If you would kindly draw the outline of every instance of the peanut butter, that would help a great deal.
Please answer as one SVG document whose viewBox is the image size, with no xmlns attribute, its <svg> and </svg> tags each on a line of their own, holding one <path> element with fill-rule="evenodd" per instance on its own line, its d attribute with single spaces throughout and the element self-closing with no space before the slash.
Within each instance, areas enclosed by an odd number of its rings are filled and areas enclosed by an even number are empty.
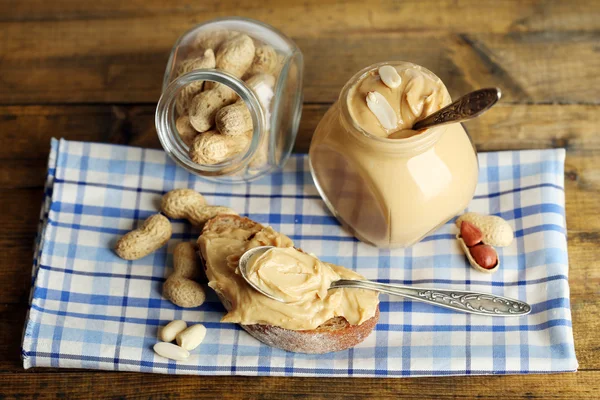
<svg viewBox="0 0 600 400">
<path fill-rule="evenodd" d="M 266 292 L 287 302 L 304 302 L 326 298 L 331 282 L 341 279 L 339 275 L 329 266 L 312 256 L 292 248 L 273 248 L 264 253 L 255 255 L 249 261 L 247 275 L 248 279 Z"/>
<path fill-rule="evenodd" d="M 388 86 L 383 82 L 378 72 L 382 64 L 372 66 L 358 73 L 345 86 L 338 101 L 327 112 L 315 130 L 309 152 L 309 164 L 316 185 L 327 206 L 343 225 L 360 240 L 384 248 L 406 247 L 412 245 L 462 211 L 472 199 L 478 179 L 478 163 L 476 153 L 468 135 L 461 124 L 450 124 L 416 132 L 411 129 L 413 123 L 451 102 L 446 86 L 431 72 L 413 63 L 391 63 L 400 77 L 399 84 L 397 78 Z M 381 94 L 370 98 L 371 102 L 387 102 L 395 114 L 391 118 L 386 107 L 382 119 L 387 126 L 395 120 L 396 125 L 387 130 L 367 104 L 367 95 L 375 92 Z"/>
<path fill-rule="evenodd" d="M 347 100 L 350 115 L 359 126 L 367 132 L 375 136 L 397 139 L 410 137 L 418 133 L 411 129 L 415 122 L 442 108 L 451 102 L 448 92 L 441 80 L 422 67 L 412 64 L 400 64 L 394 66 L 400 78 L 400 82 L 398 86 L 391 88 L 383 82 L 377 69 L 370 71 L 350 89 Z M 387 130 L 376 116 L 367 106 L 366 97 L 373 92 L 379 93 L 385 98 L 396 114 L 397 125 Z"/>
<path fill-rule="evenodd" d="M 331 280 L 342 279 L 364 279 L 361 275 L 340 266 L 327 263 L 293 249 L 293 242 L 284 235 L 279 234 L 270 228 L 266 228 L 255 234 L 252 240 L 247 240 L 253 233 L 243 229 L 237 228 L 217 233 L 207 232 L 200 237 L 199 242 L 202 254 L 206 262 L 209 286 L 229 302 L 227 314 L 222 318 L 222 322 L 237 323 L 249 325 L 254 324 L 273 325 L 292 330 L 312 330 L 333 317 L 342 316 L 352 325 L 358 325 L 374 316 L 378 305 L 378 296 L 376 292 L 359 289 L 338 289 L 326 290 Z M 293 303 L 284 303 L 268 298 L 250 287 L 237 270 L 239 258 L 248 249 L 264 245 L 275 245 L 283 248 L 267 254 L 255 264 L 254 272 L 270 288 L 293 299 Z M 288 271 L 290 276 L 284 277 Z"/>
</svg>

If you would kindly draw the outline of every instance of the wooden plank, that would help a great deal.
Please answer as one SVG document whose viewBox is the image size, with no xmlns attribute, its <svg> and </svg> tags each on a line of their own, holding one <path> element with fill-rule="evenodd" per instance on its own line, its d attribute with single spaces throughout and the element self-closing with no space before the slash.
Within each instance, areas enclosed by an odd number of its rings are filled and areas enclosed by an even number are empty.
<svg viewBox="0 0 600 400">
<path fill-rule="evenodd" d="M 274 0 L 205 1 L 109 0 L 98 2 L 26 0 L 0 3 L 0 105 L 54 103 L 62 106 L 0 107 L 0 163 L 0 266 L 0 398 L 128 398 L 341 398 L 348 394 L 360 399 L 381 398 L 497 398 L 501 392 L 503 398 L 596 398 L 600 390 L 600 349 L 597 343 L 600 312 L 600 249 L 600 151 L 598 99 L 600 56 L 600 2 L 580 0 L 565 2 L 546 0 L 483 2 L 476 0 L 380 0 L 376 4 L 362 1 L 308 0 L 293 3 Z M 23 374 L 18 356 L 30 282 L 31 250 L 36 229 L 50 136 L 159 148 L 152 118 L 168 53 L 177 36 L 194 24 L 216 17 L 236 14 L 271 22 L 296 40 L 306 55 L 305 96 L 307 100 L 296 149 L 305 152 L 315 126 L 346 80 L 357 70 L 372 62 L 395 58 L 421 63 L 440 75 L 455 96 L 477 87 L 496 85 L 504 90 L 503 106 L 467 125 L 479 150 L 567 147 L 566 196 L 574 338 L 581 369 L 580 373 L 545 376 L 452 377 L 431 379 L 346 379 L 239 377 L 177 377 L 160 375 L 38 369 Z M 576 103 L 589 105 L 554 106 L 550 103 Z M 64 106 L 67 102 L 90 105 Z"/>
<path fill-rule="evenodd" d="M 0 304 L 5 303 L 19 304 L 27 301 L 31 284 L 31 273 L 33 261 L 33 252 L 42 198 L 42 188 L 35 189 L 0 190 L 0 205 L 3 211 L 0 215 L 0 250 L 0 266 Z"/>
<path fill-rule="evenodd" d="M 25 322 L 27 309 L 27 300 L 23 299 L 19 304 L 0 304 L 0 374 L 7 372 L 22 372 L 23 365 L 20 357 L 21 353 L 20 351 L 21 347 L 23 330 Z M 3 389 L 0 389 L 0 398 L 2 398 Z"/>
<path fill-rule="evenodd" d="M 0 160 L 0 186 L 4 189 L 30 188 L 39 189 L 45 181 L 47 164 L 47 160 L 43 158 L 37 158 L 33 159 Z M 46 153 L 50 147 L 47 145 Z"/>
<path fill-rule="evenodd" d="M 585 371 L 574 374 L 517 376 L 488 376 L 420 378 L 408 379 L 368 379 L 338 378 L 334 379 L 310 378 L 237 377 L 201 377 L 132 373 L 63 371 L 60 375 L 40 370 L 33 373 L 10 373 L 0 374 L 0 383 L 3 393 L 10 398 L 34 397 L 38 399 L 71 398 L 91 398 L 98 399 L 121 398 L 167 398 L 176 397 L 182 399 L 277 399 L 286 398 L 341 399 L 350 396 L 355 399 L 415 399 L 466 398 L 497 399 L 500 392 L 503 399 L 523 399 L 542 398 L 565 399 L 596 399 L 600 386 L 600 371 Z"/>
<path fill-rule="evenodd" d="M 600 252 L 598 245 L 600 238 L 600 232 L 570 232 L 568 236 L 568 245 L 570 269 L 569 274 L 569 283 L 571 291 L 571 301 L 572 317 L 576 354 L 581 368 L 589 368 L 600 369 L 600 349 L 597 338 L 600 327 L 600 298 L 598 290 L 600 286 Z M 589 217 L 589 214 L 583 214 Z"/>
<path fill-rule="evenodd" d="M 505 101 L 512 101 L 566 103 L 584 102 L 597 104 L 599 100 L 597 94 L 592 94 L 587 87 L 591 84 L 598 88 L 600 81 L 596 72 L 600 67 L 600 56 L 595 45 L 600 39 L 600 31 L 586 33 L 577 32 L 561 33 L 556 32 L 512 33 L 505 35 L 460 35 L 461 39 L 470 46 L 465 54 L 462 47 L 452 58 L 460 70 L 464 70 L 467 80 L 480 83 L 488 75 L 486 70 L 483 76 L 479 76 L 479 65 L 484 64 L 498 82 L 493 84 L 500 87 L 506 92 Z M 579 92 L 580 95 L 573 96 L 572 92 Z M 478 60 L 470 59 L 476 55 Z M 573 70 L 579 71 L 572 75 Z"/>
<path fill-rule="evenodd" d="M 508 34 L 454 34 L 416 31 L 402 32 L 374 31 L 314 37 L 308 36 L 293 36 L 305 55 L 305 101 L 315 103 L 328 103 L 336 100 L 343 85 L 358 70 L 375 62 L 390 60 L 409 60 L 427 67 L 438 74 L 455 97 L 477 88 L 494 85 L 503 89 L 505 103 L 599 103 L 595 87 L 600 86 L 600 77 L 596 72 L 600 67 L 600 53 L 596 51 L 600 32 L 515 32 Z M 162 77 L 170 49 L 177 37 L 185 28 L 167 30 L 161 21 L 118 19 L 93 19 L 84 21 L 16 22 L 0 23 L 0 37 L 2 61 L 0 65 L 0 104 L 73 103 L 155 103 L 160 96 Z M 577 58 L 565 56 L 573 53 L 578 54 Z"/>
<path fill-rule="evenodd" d="M 88 105 L 67 106 L 0 106 L 0 139 L 11 146 L 0 146 L 0 160 L 37 159 L 46 159 L 49 151 L 49 141 L 53 137 L 84 141 L 107 142 L 154 148 L 160 148 L 154 125 L 154 105 L 127 106 Z M 585 151 L 600 150 L 600 137 L 597 133 L 597 128 L 600 124 L 600 107 L 593 105 L 566 105 L 558 107 L 551 105 L 509 105 L 501 103 L 485 115 L 466 124 L 479 150 L 484 151 L 563 147 L 570 151 Z M 295 151 L 306 152 L 316 126 L 330 105 L 309 103 L 304 105 Z M 27 187 L 31 180 L 10 179 L 11 174 L 0 175 L 1 187 L 8 184 L 17 187 Z"/>
<path fill-rule="evenodd" d="M 154 106 L 145 106 L 141 107 L 131 106 L 124 107 L 116 106 L 96 105 L 92 106 L 18 106 L 0 107 L 0 137 L 8 142 L 11 146 L 0 146 L 0 159 L 46 159 L 49 152 L 50 141 L 52 137 L 83 141 L 105 142 L 134 145 L 146 147 L 160 147 L 154 126 Z"/>
<path fill-rule="evenodd" d="M 503 90 L 503 103 L 598 103 L 597 93 L 586 85 L 600 85 L 600 79 L 596 73 L 600 66 L 600 54 L 595 49 L 600 35 L 596 33 L 583 34 L 561 33 L 514 33 L 509 35 L 463 34 L 456 36 L 392 35 L 388 34 L 383 37 L 375 35 L 348 36 L 314 40 L 299 39 L 300 48 L 311 49 L 305 52 L 306 57 L 305 94 L 308 102 L 335 101 L 342 86 L 357 70 L 372 63 L 390 60 L 408 60 L 424 66 L 436 73 L 445 83 L 454 99 L 471 90 L 483 87 L 496 86 Z M 582 64 L 565 55 L 580 54 L 587 60 Z"/>
<path fill-rule="evenodd" d="M 363 31 L 439 31 L 488 32 L 566 30 L 593 31 L 600 27 L 598 16 L 600 9 L 594 2 L 579 0 L 564 2 L 530 0 L 494 2 L 483 2 L 476 0 L 424 0 L 408 0 L 400 3 L 390 0 L 379 0 L 376 5 L 358 0 L 340 2 L 335 0 L 311 0 L 282 2 L 277 0 L 246 0 L 231 2 L 216 0 L 206 0 L 201 2 L 148 0 L 84 2 L 73 0 L 61 0 L 50 2 L 42 0 L 26 0 L 14 3 L 0 2 L 0 21 L 35 22 L 104 19 L 151 18 L 164 24 L 172 31 L 180 30 L 181 26 L 230 15 L 237 15 L 270 22 L 296 36 L 309 34 L 316 37 L 324 33 L 337 32 L 341 33 Z"/>
</svg>

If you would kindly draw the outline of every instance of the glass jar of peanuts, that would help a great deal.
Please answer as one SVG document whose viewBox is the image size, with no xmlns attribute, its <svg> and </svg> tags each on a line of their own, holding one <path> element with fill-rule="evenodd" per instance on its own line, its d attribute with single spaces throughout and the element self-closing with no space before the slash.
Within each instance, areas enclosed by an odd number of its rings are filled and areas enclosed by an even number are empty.
<svg viewBox="0 0 600 400">
<path fill-rule="evenodd" d="M 332 213 L 360 240 L 382 248 L 407 247 L 417 242 L 463 210 L 473 197 L 478 177 L 478 163 L 475 149 L 467 133 L 460 123 L 435 127 L 422 131 L 411 130 L 414 123 L 450 103 L 451 99 L 443 82 L 429 70 L 414 64 L 405 62 L 387 62 L 373 65 L 362 70 L 347 82 L 338 100 L 327 112 L 316 128 L 309 151 L 310 168 L 319 192 Z"/>
<path fill-rule="evenodd" d="M 296 45 L 281 33 L 266 24 L 248 19 L 231 17 L 209 21 L 199 25 L 182 35 L 174 45 L 165 72 L 162 95 L 157 106 L 155 124 L 162 147 L 175 162 L 190 172 L 214 181 L 231 183 L 249 181 L 282 167 L 291 152 L 298 129 L 302 106 L 303 57 Z"/>
</svg>

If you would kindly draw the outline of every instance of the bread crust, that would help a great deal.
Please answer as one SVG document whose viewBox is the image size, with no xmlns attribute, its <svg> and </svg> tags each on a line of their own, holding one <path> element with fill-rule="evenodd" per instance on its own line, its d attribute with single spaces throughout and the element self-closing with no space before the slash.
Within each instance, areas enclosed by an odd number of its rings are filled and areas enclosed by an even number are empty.
<svg viewBox="0 0 600 400">
<path fill-rule="evenodd" d="M 319 354 L 341 351 L 353 347 L 366 339 L 374 328 L 378 321 L 380 313 L 378 306 L 375 315 L 359 325 L 351 325 L 344 317 L 333 317 L 314 330 L 290 330 L 276 326 L 259 324 L 247 325 L 239 324 L 243 329 L 256 339 L 270 346 L 293 352 Z M 201 234 L 212 232 L 217 234 L 233 227 L 243 228 L 254 234 L 263 229 L 262 225 L 247 218 L 234 215 L 220 215 L 207 222 Z M 229 300 L 217 291 L 218 297 L 228 311 L 231 307 Z M 202 251 L 199 251 L 200 257 L 206 270 L 206 263 L 202 255 Z"/>
</svg>

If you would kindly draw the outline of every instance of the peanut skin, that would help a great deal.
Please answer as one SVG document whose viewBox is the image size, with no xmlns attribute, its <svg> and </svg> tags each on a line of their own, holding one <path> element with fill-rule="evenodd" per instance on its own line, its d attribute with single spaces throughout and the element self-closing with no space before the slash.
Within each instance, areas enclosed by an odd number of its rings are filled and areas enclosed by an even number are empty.
<svg viewBox="0 0 600 400">
<path fill-rule="evenodd" d="M 209 49 L 204 52 L 203 56 L 185 60 L 180 64 L 177 73 L 177 77 L 198 69 L 215 68 L 216 62 L 213 50 Z M 204 81 L 195 81 L 184 87 L 178 95 L 176 102 L 176 109 L 179 115 L 185 115 L 188 113 L 189 107 L 194 96 L 202 91 Z"/>
<path fill-rule="evenodd" d="M 201 164 L 212 165 L 220 163 L 242 152 L 248 145 L 250 141 L 250 134 L 245 134 L 237 136 L 231 136 L 223 135 L 215 131 L 207 131 L 196 136 L 189 150 L 189 157 L 196 163 Z"/>
<path fill-rule="evenodd" d="M 498 262 L 498 258 L 497 254 L 495 250 L 492 246 L 481 244 L 475 246 L 470 248 L 471 255 L 477 264 L 481 267 L 485 269 L 491 269 L 495 267 Z"/>
<path fill-rule="evenodd" d="M 196 307 L 202 304 L 205 299 L 205 295 L 204 290 L 200 284 L 193 280 L 199 276 L 199 268 L 195 245 L 190 242 L 184 242 L 177 245 L 173 254 L 174 271 L 163 285 L 163 295 L 172 302 L 177 305 L 185 308 Z"/>
<path fill-rule="evenodd" d="M 137 260 L 153 252 L 167 243 L 172 234 L 172 229 L 171 224 L 167 218 L 160 214 L 155 214 L 146 219 L 140 227 L 124 235 L 117 243 L 115 249 L 116 254 L 123 259 L 128 260 Z"/>
<path fill-rule="evenodd" d="M 231 89 L 223 84 L 218 84 L 213 89 L 202 92 L 193 97 L 189 109 L 189 119 L 192 126 L 197 132 L 205 132 L 211 129 L 214 124 L 217 111 L 225 106 L 234 103 L 238 95 Z"/>
<path fill-rule="evenodd" d="M 471 223 L 467 221 L 462 221 L 460 228 L 460 233 L 463 240 L 468 247 L 472 247 L 476 245 L 482 241 L 483 237 L 481 230 Z"/>
<path fill-rule="evenodd" d="M 514 238 L 514 233 L 512 228 L 508 222 L 498 216 L 484 215 L 473 212 L 469 212 L 460 216 L 456 221 L 456 224 L 459 229 L 463 221 L 467 221 L 477 227 L 483 234 L 482 242 L 486 244 L 498 247 L 504 247 L 510 245 Z"/>
<path fill-rule="evenodd" d="M 253 129 L 252 117 L 248 108 L 242 99 L 236 102 L 222 108 L 217 113 L 215 119 L 216 126 L 220 133 L 229 136 L 236 136 L 246 134 Z"/>
</svg>

